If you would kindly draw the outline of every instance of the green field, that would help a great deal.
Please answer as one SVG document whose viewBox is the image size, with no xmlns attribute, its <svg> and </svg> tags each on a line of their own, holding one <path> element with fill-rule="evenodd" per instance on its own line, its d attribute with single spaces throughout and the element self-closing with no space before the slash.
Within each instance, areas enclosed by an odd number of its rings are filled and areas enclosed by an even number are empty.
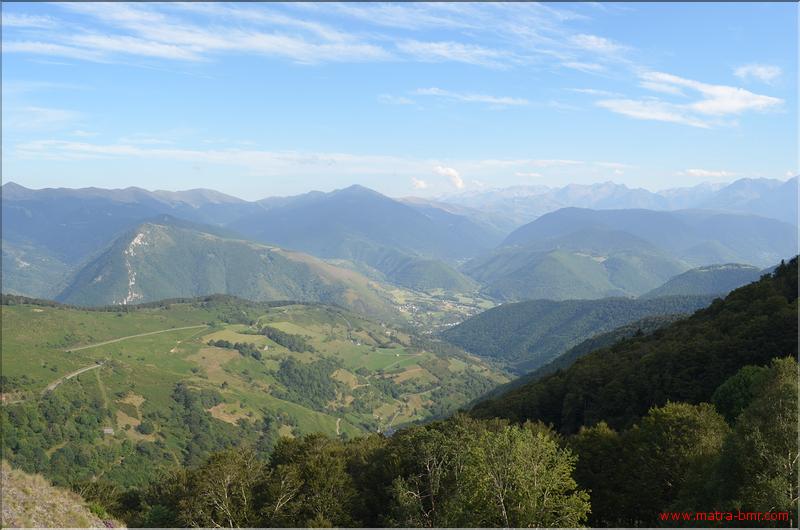
<svg viewBox="0 0 800 530">
<path fill-rule="evenodd" d="M 129 468 L 127 476 L 120 470 L 158 452 L 162 463 L 192 461 L 198 436 L 207 436 L 209 449 L 232 444 L 251 443 L 314 432 L 349 437 L 447 414 L 507 379 L 501 370 L 450 346 L 424 339 L 335 307 L 300 304 L 293 305 L 257 304 L 227 298 L 209 302 L 185 302 L 128 311 L 94 311 L 55 306 L 24 304 L 2 306 L 2 373 L 4 377 L 2 419 L 16 437 L 25 435 L 32 422 L 19 417 L 40 415 L 43 429 L 58 432 L 41 440 L 41 471 L 56 470 L 87 450 L 99 463 L 86 478 L 136 476 Z M 51 418 L 48 409 L 64 402 L 64 418 Z M 259 332 L 265 326 L 286 334 L 270 339 Z M 295 339 L 297 344 L 285 341 L 285 336 Z M 12 446 L 11 453 L 26 451 Z M 58 422 L 71 428 L 55 427 Z"/>
</svg>

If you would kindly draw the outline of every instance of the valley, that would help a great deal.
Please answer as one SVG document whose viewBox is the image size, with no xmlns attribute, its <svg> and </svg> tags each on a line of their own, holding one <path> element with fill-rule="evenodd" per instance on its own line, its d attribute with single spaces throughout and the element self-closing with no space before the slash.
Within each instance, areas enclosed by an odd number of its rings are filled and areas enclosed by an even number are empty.
<svg viewBox="0 0 800 530">
<path fill-rule="evenodd" d="M 142 307 L 88 311 L 61 306 L 40 306 L 23 299 L 2 307 L 3 336 L 2 359 L 4 402 L 35 415 L 52 404 L 77 399 L 82 404 L 58 417 L 63 429 L 38 442 L 48 467 L 58 460 L 75 473 L 69 456 L 80 450 L 95 455 L 97 467 L 88 472 L 109 474 L 112 461 L 131 452 L 145 452 L 161 463 L 184 462 L 194 453 L 192 437 L 205 434 L 214 439 L 208 449 L 251 440 L 293 437 L 316 432 L 348 438 L 371 432 L 391 432 L 404 425 L 444 416 L 510 378 L 502 369 L 452 346 L 364 318 L 341 308 L 314 304 L 279 303 L 259 304 L 222 296 Z M 186 395 L 197 396 L 201 403 L 197 411 L 207 416 L 201 425 L 187 428 L 189 418 L 173 414 Z M 91 431 L 77 437 L 68 432 L 87 410 L 94 410 Z M 114 468 L 116 476 L 142 476 L 130 468 L 139 460 L 133 458 Z M 10 427 L 11 439 L 25 435 L 23 426 Z M 4 411 L 4 429 L 9 429 L 8 415 L 18 409 Z"/>
</svg>

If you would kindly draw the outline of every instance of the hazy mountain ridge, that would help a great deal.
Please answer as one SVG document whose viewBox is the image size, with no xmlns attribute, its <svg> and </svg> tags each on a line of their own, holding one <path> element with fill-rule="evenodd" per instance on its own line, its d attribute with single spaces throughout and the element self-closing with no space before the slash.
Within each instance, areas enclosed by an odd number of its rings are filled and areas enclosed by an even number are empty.
<svg viewBox="0 0 800 530">
<path fill-rule="evenodd" d="M 630 188 L 622 184 L 607 182 L 588 185 L 571 184 L 561 187 L 552 187 L 540 185 L 522 186 L 469 192 L 442 197 L 440 201 L 467 206 L 505 217 L 519 225 L 532 221 L 544 214 L 566 207 L 579 207 L 597 209 L 614 209 L 641 208 L 657 210 L 673 210 L 695 208 L 761 215 L 794 224 L 798 224 L 798 208 L 797 204 L 798 180 L 796 176 L 788 180 L 743 178 L 727 184 L 705 183 L 694 186 L 669 189 L 654 192 L 641 188 Z"/>
</svg>

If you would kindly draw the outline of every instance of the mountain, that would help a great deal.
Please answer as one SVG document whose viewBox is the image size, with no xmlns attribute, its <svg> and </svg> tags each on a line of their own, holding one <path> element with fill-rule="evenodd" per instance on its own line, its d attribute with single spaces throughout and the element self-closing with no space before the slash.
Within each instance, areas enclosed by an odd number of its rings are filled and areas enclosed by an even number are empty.
<svg viewBox="0 0 800 530">
<path fill-rule="evenodd" d="M 31 190 L 10 182 L 2 186 L 3 291 L 51 298 L 75 268 L 105 247 L 114 239 L 144 220 L 165 214 L 201 223 L 221 224 L 262 207 L 210 190 L 192 190 L 181 192 L 148 191 L 138 188 L 114 189 L 110 190 L 95 188 L 71 189 L 66 188 Z"/>
<path fill-rule="evenodd" d="M 145 223 L 119 237 L 103 252 L 79 270 L 56 299 L 66 303 L 89 306 L 145 302 L 167 298 L 188 297 L 218 293 L 234 295 L 253 300 L 291 300 L 333 303 L 384 318 L 396 317 L 396 313 L 381 285 L 353 271 L 339 268 L 307 255 L 225 236 L 225 230 L 212 227 L 202 228 L 193 224 L 169 218 Z"/>
<path fill-rule="evenodd" d="M 702 210 L 682 210 L 670 212 L 639 209 L 613 210 L 593 210 L 577 208 L 565 208 L 548 214 L 512 232 L 503 242 L 502 246 L 518 246 L 541 245 L 550 240 L 584 230 L 599 230 L 624 231 L 653 245 L 675 258 L 696 266 L 730 262 L 748 263 L 759 266 L 767 267 L 797 252 L 797 227 L 777 220 L 747 214 L 731 214 Z"/>
<path fill-rule="evenodd" d="M 728 184 L 705 183 L 690 187 L 668 189 L 656 192 L 609 182 L 587 185 L 571 184 L 561 187 L 551 187 L 539 185 L 522 186 L 466 192 L 456 195 L 444 197 L 439 201 L 465 206 L 504 218 L 510 223 L 520 226 L 550 212 L 567 207 L 577 207 L 595 209 L 629 209 L 634 208 L 659 210 L 704 209 L 757 215 L 777 219 L 794 225 L 798 224 L 798 176 L 788 180 L 743 178 Z"/>
<path fill-rule="evenodd" d="M 614 296 L 637 296 L 661 284 L 668 279 L 686 270 L 687 266 L 643 239 L 619 230 L 586 228 L 581 230 L 534 242 L 524 246 L 502 246 L 487 255 L 467 262 L 462 268 L 465 273 L 482 284 L 482 293 L 501 300 L 516 301 L 528 299 L 593 299 Z"/>
<path fill-rule="evenodd" d="M 536 300 L 502 305 L 479 314 L 443 332 L 442 337 L 449 342 L 477 355 L 499 359 L 507 362 L 520 372 L 534 370 L 550 361 L 570 348 L 591 337 L 646 317 L 692 312 L 709 304 L 713 298 L 709 296 L 684 296 L 643 300 L 620 298 L 610 298 L 595 300 L 568 300 L 564 301 Z"/>
<path fill-rule="evenodd" d="M 757 280 L 763 272 L 762 269 L 748 265 L 738 264 L 725 264 L 700 267 L 692 269 L 672 278 L 661 286 L 644 294 L 639 298 L 653 298 L 674 295 L 699 295 L 703 294 L 714 295 L 724 295 L 737 288 Z"/>
<path fill-rule="evenodd" d="M 796 176 L 784 182 L 773 179 L 740 179 L 721 189 L 716 193 L 704 200 L 697 202 L 693 207 L 698 208 L 748 213 L 776 219 L 796 225 L 798 224 L 798 177 Z"/>
<path fill-rule="evenodd" d="M 774 273 L 736 290 L 693 315 L 647 335 L 633 337 L 589 353 L 565 369 L 524 385 L 494 399 L 480 403 L 472 411 L 476 416 L 510 418 L 515 421 L 538 420 L 551 424 L 564 433 L 576 433 L 581 426 L 591 426 L 603 420 L 614 429 L 629 427 L 652 408 L 661 406 L 669 401 L 691 403 L 708 402 L 719 385 L 746 365 L 764 366 L 777 357 L 797 357 L 798 289 L 797 257 L 777 267 Z"/>
<path fill-rule="evenodd" d="M 407 259 L 436 259 L 444 262 L 435 268 L 450 284 L 462 282 L 458 273 L 447 263 L 471 257 L 496 245 L 502 237 L 498 231 L 464 216 L 437 209 L 413 207 L 360 186 L 351 187 L 329 193 L 315 192 L 292 198 L 263 201 L 264 211 L 243 218 L 229 225 L 232 229 L 258 241 L 306 252 L 321 258 L 343 259 L 366 264 L 385 274 L 388 280 L 404 285 L 406 276 L 397 272 L 396 267 L 400 254 Z"/>
</svg>

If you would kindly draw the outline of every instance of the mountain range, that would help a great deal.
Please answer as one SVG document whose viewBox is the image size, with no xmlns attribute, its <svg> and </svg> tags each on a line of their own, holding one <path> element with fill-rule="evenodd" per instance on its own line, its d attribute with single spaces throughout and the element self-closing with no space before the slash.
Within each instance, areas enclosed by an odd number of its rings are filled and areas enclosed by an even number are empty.
<svg viewBox="0 0 800 530">
<path fill-rule="evenodd" d="M 547 214 L 515 230 L 494 251 L 465 263 L 463 270 L 482 285 L 484 294 L 503 300 L 593 298 L 608 296 L 638 296 L 658 287 L 669 279 L 694 267 L 735 262 L 763 267 L 771 266 L 797 252 L 797 228 L 789 223 L 749 214 L 733 214 L 702 210 L 659 211 L 640 209 L 610 210 L 593 210 L 581 208 L 564 208 Z"/>
<path fill-rule="evenodd" d="M 394 199 L 358 185 L 333 191 L 247 201 L 211 190 L 199 189 L 177 192 L 96 188 L 31 190 L 10 182 L 2 187 L 3 292 L 89 304 L 128 300 L 123 284 L 92 283 L 95 278 L 127 278 L 124 250 L 132 243 L 131 234 L 144 223 L 152 222 L 192 232 L 180 244 L 159 255 L 177 271 L 191 271 L 193 280 L 150 283 L 143 299 L 208 294 L 218 291 L 261 299 L 292 295 L 308 301 L 311 278 L 296 265 L 277 264 L 281 257 L 305 255 L 301 261 L 316 258 L 314 268 L 333 267 L 337 278 L 358 278 L 359 285 L 385 285 L 422 292 L 441 292 L 510 301 L 530 299 L 592 299 L 612 296 L 639 297 L 694 267 L 737 262 L 763 268 L 797 253 L 797 225 L 749 213 L 730 213 L 722 210 L 761 208 L 776 217 L 785 217 L 783 208 L 796 179 L 785 182 L 742 179 L 727 186 L 665 191 L 658 202 L 644 191 L 609 183 L 592 186 L 493 192 L 499 197 L 513 197 L 534 206 L 546 197 L 554 208 L 573 203 L 595 208 L 563 207 L 521 226 L 491 206 L 474 194 L 475 205 L 414 198 Z M 691 209 L 668 211 L 657 208 L 689 205 L 693 189 L 717 210 Z M 267 289 L 261 279 L 275 273 L 276 268 L 295 276 L 282 276 L 287 288 L 276 288 L 277 279 Z M 253 259 L 220 261 L 219 256 L 242 251 Z M 319 300 L 338 304 L 336 297 L 314 288 Z M 273 256 L 268 267 L 252 253 Z M 140 279 L 148 277 L 145 263 L 138 263 Z M 226 250 L 207 251 L 211 243 Z M 203 271 L 195 263 L 208 259 Z M 384 306 L 374 300 L 363 307 Z M 631 208 L 641 204 L 655 209 Z"/>
<path fill-rule="evenodd" d="M 692 187 L 675 188 L 654 192 L 640 188 L 629 188 L 623 184 L 608 182 L 587 185 L 571 184 L 561 187 L 552 187 L 541 185 L 517 186 L 506 188 L 473 191 L 442 197 L 440 201 L 472 208 L 507 219 L 518 226 L 531 221 L 547 213 L 566 207 L 576 207 L 596 209 L 616 209 L 639 208 L 658 210 L 703 209 L 760 215 L 773 218 L 797 225 L 798 219 L 798 176 L 785 181 L 762 178 L 743 178 L 728 184 L 703 183 Z"/>
</svg>

